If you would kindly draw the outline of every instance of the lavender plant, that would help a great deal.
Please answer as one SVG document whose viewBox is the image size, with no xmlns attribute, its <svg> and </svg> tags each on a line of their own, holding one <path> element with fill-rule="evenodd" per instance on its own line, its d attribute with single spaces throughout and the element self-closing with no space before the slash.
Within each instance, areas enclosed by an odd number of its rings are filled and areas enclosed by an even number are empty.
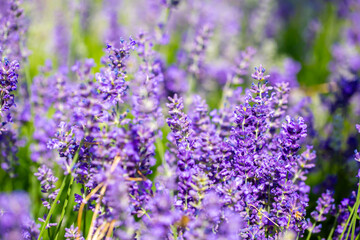
<svg viewBox="0 0 360 240">
<path fill-rule="evenodd" d="M 357 106 L 352 103 L 358 98 L 359 62 L 359 31 L 356 24 L 360 10 L 358 0 L 349 0 L 341 4 L 327 1 L 320 6 L 306 1 L 297 10 L 293 1 L 143 1 L 85 1 L 54 3 L 39 1 L 29 4 L 14 0 L 0 0 L 0 206 L 0 239 L 89 239 L 164 239 L 173 240 L 212 239 L 360 239 L 360 189 L 353 191 L 359 172 L 358 131 Z M 298 46 L 302 41 L 315 46 L 299 57 L 295 52 L 287 52 L 287 34 L 302 38 L 292 45 Z M 290 15 L 305 17 L 304 24 L 319 22 L 325 25 L 299 33 Z M 333 19 L 338 19 L 334 31 L 342 32 L 334 43 L 331 36 L 320 52 L 315 45 L 327 35 Z M 312 69 L 307 61 L 313 52 L 317 59 L 324 52 L 329 54 L 328 62 L 319 62 L 319 69 Z M 312 9 L 328 10 L 325 20 L 307 19 Z M 325 74 L 327 83 L 310 87 L 303 83 Z M 43 33 L 55 32 L 53 38 L 37 37 Z"/>
</svg>

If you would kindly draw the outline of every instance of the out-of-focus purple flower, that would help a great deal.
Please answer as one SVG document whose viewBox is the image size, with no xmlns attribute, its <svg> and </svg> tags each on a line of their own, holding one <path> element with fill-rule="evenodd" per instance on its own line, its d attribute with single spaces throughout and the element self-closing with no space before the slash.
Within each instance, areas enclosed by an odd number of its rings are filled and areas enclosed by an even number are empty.
<svg viewBox="0 0 360 240">
<path fill-rule="evenodd" d="M 11 177 L 15 177 L 14 171 L 14 167 L 18 164 L 18 159 L 15 153 L 17 153 L 18 149 L 17 141 L 18 137 L 16 132 L 12 127 L 4 132 L 0 133 L 0 160 L 1 168 L 7 172 Z"/>
<path fill-rule="evenodd" d="M 273 95 L 272 93 L 271 98 L 270 104 L 272 105 L 273 113 L 271 118 L 270 127 L 273 130 L 280 127 L 281 126 L 281 122 L 285 116 L 288 105 L 289 92 L 290 92 L 289 84 L 285 82 L 280 83 L 276 84 L 275 83 Z"/>
<path fill-rule="evenodd" d="M 281 70 L 274 68 L 271 72 L 271 83 L 275 83 L 288 82 L 290 87 L 296 87 L 299 85 L 297 79 L 297 75 L 301 68 L 301 64 L 295 61 L 290 58 L 288 58 L 284 60 L 284 62 L 283 71 L 279 71 Z"/>
<path fill-rule="evenodd" d="M 107 185 L 107 190 L 104 196 L 103 201 L 105 208 L 101 217 L 101 219 L 105 219 L 109 222 L 114 221 L 114 226 L 122 226 L 114 232 L 114 236 L 118 238 L 127 240 L 133 239 L 137 226 L 134 219 L 131 215 L 132 210 L 132 206 L 130 201 L 129 190 L 130 183 L 123 177 L 126 175 L 124 170 L 120 167 L 115 165 L 112 167 L 107 167 L 107 169 L 98 173 L 98 174 L 94 176 L 95 180 L 99 183 L 101 182 Z"/>
<path fill-rule="evenodd" d="M 68 60 L 70 52 L 70 44 L 71 38 L 70 27 L 66 20 L 67 20 L 66 13 L 64 12 L 58 12 L 56 18 L 55 22 L 56 21 L 54 29 L 54 45 L 55 53 L 58 57 L 57 58 L 59 68 L 66 68 L 68 64 Z"/>
<path fill-rule="evenodd" d="M 81 234 L 78 229 L 78 227 L 74 227 L 74 225 L 71 225 L 70 228 L 65 228 L 65 233 L 64 238 L 65 236 L 66 240 L 77 240 L 75 239 L 83 240 L 85 239 Z"/>
<path fill-rule="evenodd" d="M 180 95 L 182 95 L 187 92 L 188 88 L 188 83 L 186 80 L 186 72 L 183 70 L 176 66 L 171 66 L 166 69 L 166 71 L 164 77 L 164 81 L 165 87 L 168 92 L 167 95 L 170 96 L 174 95 L 176 93 Z"/>
<path fill-rule="evenodd" d="M 164 190 L 163 191 L 159 190 L 155 195 L 149 202 L 146 208 L 149 209 L 149 217 L 144 217 L 143 221 L 145 222 L 146 230 L 142 233 L 144 239 L 154 240 L 159 239 L 165 239 L 172 235 L 171 230 L 170 232 L 170 227 L 180 220 L 181 216 L 181 212 L 173 208 L 173 204 L 172 200 L 168 191 Z"/>
<path fill-rule="evenodd" d="M 121 25 L 119 22 L 119 14 L 121 11 L 120 9 L 122 8 L 124 4 L 122 1 L 106 0 L 107 1 L 103 1 L 103 7 L 108 21 L 108 25 L 107 30 L 104 37 L 105 42 L 109 42 L 110 43 L 116 47 L 119 47 L 119 41 L 123 35 L 123 30 Z"/>
<path fill-rule="evenodd" d="M 35 224 L 30 215 L 30 200 L 27 194 L 20 192 L 14 192 L 10 194 L 0 194 L 0 239 L 25 239 L 30 240 L 37 239 L 39 232 L 39 224 Z"/>
<path fill-rule="evenodd" d="M 2 0 L 0 3 L 1 4 L 0 17 L 0 58 L 7 57 L 13 59 L 17 59 L 19 62 L 23 58 L 27 56 L 26 48 L 24 48 L 25 44 L 25 40 L 24 35 L 27 30 L 23 10 L 20 6 L 23 1 L 15 0 Z"/>
<path fill-rule="evenodd" d="M 232 83 L 235 84 L 239 84 L 243 83 L 243 77 L 248 75 L 248 69 L 252 58 L 255 54 L 256 53 L 256 49 L 252 47 L 247 47 L 244 51 L 240 52 L 240 56 L 239 57 L 235 59 L 235 67 L 233 71 L 233 78 Z"/>
<path fill-rule="evenodd" d="M 347 221 L 350 215 L 349 206 L 354 206 L 356 198 L 355 193 L 353 192 L 350 198 L 345 198 L 342 200 L 338 206 L 338 217 L 337 226 L 334 233 L 334 238 L 339 238 L 341 235 L 345 227 L 347 227 L 346 224 Z"/>
<path fill-rule="evenodd" d="M 199 75 L 202 73 L 203 69 L 203 63 L 207 47 L 208 47 L 208 42 L 213 30 L 212 26 L 208 24 L 204 24 L 198 28 L 198 31 L 194 41 L 193 47 L 190 54 L 190 60 L 189 64 L 188 71 L 192 74 L 197 78 L 199 78 Z"/>
<path fill-rule="evenodd" d="M 328 189 L 326 192 L 322 194 L 320 198 L 317 201 L 317 205 L 315 209 L 311 214 L 311 216 L 315 221 L 310 228 L 310 232 L 314 233 L 318 233 L 321 229 L 321 225 L 319 225 L 316 228 L 316 224 L 322 222 L 326 220 L 326 215 L 335 207 L 333 203 L 334 202 L 333 195 Z"/>
</svg>

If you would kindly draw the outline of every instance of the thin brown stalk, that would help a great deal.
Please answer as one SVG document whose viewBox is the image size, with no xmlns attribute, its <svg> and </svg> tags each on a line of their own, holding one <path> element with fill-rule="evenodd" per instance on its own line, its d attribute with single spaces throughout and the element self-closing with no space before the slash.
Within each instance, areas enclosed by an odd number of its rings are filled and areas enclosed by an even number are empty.
<svg viewBox="0 0 360 240">
<path fill-rule="evenodd" d="M 105 235 L 110 225 L 110 223 L 107 223 L 107 224 L 104 229 L 100 232 L 99 236 L 95 239 L 95 238 L 92 240 L 101 240 Z"/>
<path fill-rule="evenodd" d="M 92 239 L 92 235 L 93 233 L 94 227 L 97 217 L 98 213 L 100 209 L 101 202 L 106 190 L 107 186 L 108 185 L 104 185 L 101 189 L 99 198 L 95 208 L 94 213 L 92 217 L 91 223 L 88 235 L 89 236 L 85 239 L 89 240 Z"/>
<path fill-rule="evenodd" d="M 87 203 L 93 195 L 97 193 L 99 189 L 103 186 L 103 183 L 101 183 L 91 191 L 85 198 L 82 202 L 80 208 L 79 207 L 78 220 L 77 218 L 78 224 L 79 234 L 77 236 L 77 240 L 81 239 L 80 238 L 80 233 L 82 217 L 84 208 Z"/>
<path fill-rule="evenodd" d="M 116 221 L 114 220 L 112 220 L 110 224 L 109 229 L 106 236 L 106 240 L 111 238 L 111 237 L 115 224 Z"/>
<path fill-rule="evenodd" d="M 270 221 L 276 226 L 278 227 L 280 226 L 276 223 L 274 221 L 264 214 L 262 214 L 260 210 L 258 208 L 251 204 L 248 205 L 256 209 L 261 215 L 265 217 Z"/>
<path fill-rule="evenodd" d="M 100 236 L 100 231 L 101 233 L 104 229 L 105 231 L 106 232 L 109 226 L 109 223 L 105 221 L 105 222 L 100 225 L 96 231 L 92 239 L 92 240 L 96 240 L 101 239 Z"/>
</svg>

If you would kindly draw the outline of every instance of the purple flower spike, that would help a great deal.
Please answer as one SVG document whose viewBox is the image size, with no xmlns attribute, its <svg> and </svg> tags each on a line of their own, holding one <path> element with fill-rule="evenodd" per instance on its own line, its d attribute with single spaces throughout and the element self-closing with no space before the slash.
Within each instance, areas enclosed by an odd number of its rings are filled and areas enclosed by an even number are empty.
<svg viewBox="0 0 360 240">
<path fill-rule="evenodd" d="M 17 89 L 18 80 L 19 62 L 15 60 L 11 62 L 5 57 L 2 62 L 0 59 L 0 93 L 1 91 L 0 98 L 0 135 L 3 130 L 3 127 L 6 123 L 11 121 L 10 109 L 14 104 L 14 95 L 11 93 Z"/>
<path fill-rule="evenodd" d="M 81 233 L 79 233 L 78 227 L 74 227 L 74 225 L 70 225 L 72 226 L 69 228 L 65 228 L 65 233 L 64 238 L 65 236 L 66 240 L 74 240 L 79 239 L 80 240 L 84 240 L 84 238 L 85 237 L 81 236 Z M 80 237 L 78 238 L 77 237 L 80 235 Z"/>
<path fill-rule="evenodd" d="M 266 71 L 265 68 L 264 69 L 260 63 L 260 66 L 259 67 L 255 67 L 255 73 L 251 75 L 253 79 L 260 81 L 263 81 L 268 79 L 269 77 L 270 79 L 270 75 L 264 75 L 265 71 Z"/>
<path fill-rule="evenodd" d="M 328 190 L 326 192 L 322 194 L 320 198 L 317 201 L 317 205 L 315 209 L 316 210 L 311 213 L 311 217 L 315 220 L 315 222 L 312 226 L 310 232 L 315 233 L 316 233 L 320 232 L 321 228 L 321 224 L 320 223 L 317 227 L 316 225 L 317 223 L 322 222 L 326 220 L 326 215 L 331 212 L 330 211 L 334 209 L 335 207 L 333 203 L 334 201 L 333 197 L 333 193 Z"/>
</svg>

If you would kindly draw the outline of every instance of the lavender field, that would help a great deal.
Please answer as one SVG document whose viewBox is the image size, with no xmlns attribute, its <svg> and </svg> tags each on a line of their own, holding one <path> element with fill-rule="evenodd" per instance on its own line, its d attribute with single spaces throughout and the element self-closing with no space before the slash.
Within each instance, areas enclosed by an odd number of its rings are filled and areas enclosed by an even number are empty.
<svg viewBox="0 0 360 240">
<path fill-rule="evenodd" d="M 214 240 L 263 239 L 282 240 L 313 239 L 360 240 L 360 152 L 360 88 L 360 0 L 47 0 L 0 0 L 0 240 Z"/>
</svg>

